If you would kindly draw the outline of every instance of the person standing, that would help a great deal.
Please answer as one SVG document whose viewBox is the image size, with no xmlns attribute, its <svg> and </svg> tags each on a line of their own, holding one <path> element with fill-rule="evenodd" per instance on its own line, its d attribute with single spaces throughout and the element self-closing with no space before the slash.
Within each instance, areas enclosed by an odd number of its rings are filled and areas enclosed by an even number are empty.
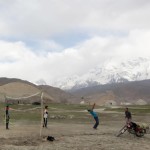
<svg viewBox="0 0 150 150">
<path fill-rule="evenodd" d="M 126 124 L 127 124 L 131 123 L 132 117 L 131 113 L 128 108 L 125 108 L 125 114 Z"/>
<path fill-rule="evenodd" d="M 43 115 L 43 127 L 46 127 L 47 129 L 48 116 L 48 106 L 45 106 L 45 109 Z"/>
<path fill-rule="evenodd" d="M 99 124 L 99 119 L 97 113 L 94 111 L 92 110 L 95 108 L 95 104 L 94 102 L 92 109 L 88 109 L 87 111 L 92 115 L 95 121 L 95 123 L 93 127 L 93 129 L 97 129 L 97 128 Z"/>
<path fill-rule="evenodd" d="M 9 105 L 7 105 L 6 108 L 5 116 L 6 122 L 6 129 L 9 129 L 9 118 L 10 120 L 9 111 Z"/>
</svg>

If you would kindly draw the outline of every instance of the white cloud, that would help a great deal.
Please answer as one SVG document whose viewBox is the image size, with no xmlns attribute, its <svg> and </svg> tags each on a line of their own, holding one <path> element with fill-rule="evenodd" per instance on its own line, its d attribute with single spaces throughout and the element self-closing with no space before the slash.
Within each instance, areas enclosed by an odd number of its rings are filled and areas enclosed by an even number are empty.
<svg viewBox="0 0 150 150">
<path fill-rule="evenodd" d="M 56 34 L 58 35 L 62 33 L 67 32 L 79 30 L 85 30 L 86 32 L 93 33 L 106 30 L 124 30 L 128 31 L 136 28 L 141 29 L 145 28 L 148 29 L 150 28 L 150 12 L 149 14 L 150 6 L 150 2 L 146 0 L 104 0 L 81 0 L 42 0 L 44 1 L 37 0 L 33 0 L 29 2 L 21 0 L 14 0 L 12 1 L 1 1 L 0 4 L 1 9 L 0 10 L 0 27 L 1 27 L 0 31 L 1 35 L 6 36 L 10 35 L 11 36 L 15 36 L 33 38 L 42 38 L 51 37 Z"/>
<path fill-rule="evenodd" d="M 24 79 L 34 82 L 39 79 L 43 79 L 50 84 L 54 81 L 62 77 L 69 76 L 76 74 L 81 75 L 94 67 L 112 59 L 116 61 L 131 57 L 136 57 L 141 56 L 146 57 L 150 56 L 150 51 L 149 53 L 150 46 L 149 42 L 150 36 L 150 1 L 146 0 L 87 0 L 33 0 L 29 2 L 24 0 L 0 0 L 0 71 L 1 69 L 0 76 L 13 77 Z M 70 40 L 74 40 L 71 33 L 77 33 L 78 37 L 80 32 L 85 33 L 85 37 L 72 46 L 64 48 L 63 42 L 58 43 L 57 36 L 65 39 L 69 39 L 66 43 Z M 62 36 L 68 35 L 70 36 L 66 38 Z M 88 40 L 86 38 L 88 34 Z"/>
<path fill-rule="evenodd" d="M 19 61 L 23 59 L 29 59 L 31 56 L 33 59 L 33 55 L 34 55 L 32 51 L 31 53 L 31 50 L 24 46 L 26 45 L 24 43 L 20 41 L 16 42 L 13 43 L 13 42 L 0 41 L 0 53 L 1 53 L 0 57 L 0 61 L 6 61 L 4 62 L 15 61 L 13 62 Z M 28 55 L 29 57 L 27 58 L 24 56 Z"/>
<path fill-rule="evenodd" d="M 101 37 L 97 36 L 87 40 L 79 44 L 74 47 L 66 49 L 60 52 L 51 52 L 47 51 L 47 55 L 40 55 L 33 52 L 31 48 L 27 47 L 24 42 L 8 42 L 0 41 L 0 53 L 4 55 L 0 55 L 0 69 L 1 71 L 0 76 L 13 77 L 24 79 L 34 82 L 40 79 L 44 79 L 48 83 L 50 84 L 56 80 L 62 77 L 69 76 L 76 74 L 80 75 L 84 74 L 91 69 L 96 66 L 102 64 L 110 59 L 117 61 L 118 60 L 122 60 L 131 57 L 146 57 L 150 56 L 150 51 L 149 53 L 150 46 L 149 42 L 150 36 L 150 30 L 137 30 L 130 32 L 128 36 L 119 38 L 114 36 L 106 37 Z"/>
</svg>

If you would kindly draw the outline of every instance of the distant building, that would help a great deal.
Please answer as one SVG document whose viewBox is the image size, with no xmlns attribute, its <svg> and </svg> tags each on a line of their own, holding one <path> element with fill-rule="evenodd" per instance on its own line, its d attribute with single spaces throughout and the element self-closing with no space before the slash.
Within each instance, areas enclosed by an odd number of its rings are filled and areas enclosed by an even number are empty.
<svg viewBox="0 0 150 150">
<path fill-rule="evenodd" d="M 105 106 L 116 106 L 117 105 L 116 101 L 112 100 L 108 100 L 110 101 L 105 102 Z"/>
<path fill-rule="evenodd" d="M 132 105 L 132 103 L 126 102 L 121 102 L 120 105 Z"/>
<path fill-rule="evenodd" d="M 85 101 L 81 101 L 80 104 L 85 104 Z"/>
<path fill-rule="evenodd" d="M 148 103 L 144 100 L 142 99 L 138 99 L 140 100 L 137 100 L 135 104 L 138 105 L 146 105 Z"/>
</svg>

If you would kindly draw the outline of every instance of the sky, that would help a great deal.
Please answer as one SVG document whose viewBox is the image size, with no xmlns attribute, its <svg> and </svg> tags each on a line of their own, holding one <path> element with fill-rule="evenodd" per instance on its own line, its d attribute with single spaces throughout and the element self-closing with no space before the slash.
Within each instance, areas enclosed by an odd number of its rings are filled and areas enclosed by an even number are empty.
<svg viewBox="0 0 150 150">
<path fill-rule="evenodd" d="M 29 0 L 31 1 L 23 0 L 0 0 L 0 77 L 17 78 L 29 81 L 35 83 L 39 80 L 44 80 L 47 84 L 52 85 L 56 81 L 61 79 L 61 78 L 84 74 L 98 65 L 110 60 L 119 61 L 125 59 L 135 57 L 150 57 L 150 0 Z"/>
</svg>

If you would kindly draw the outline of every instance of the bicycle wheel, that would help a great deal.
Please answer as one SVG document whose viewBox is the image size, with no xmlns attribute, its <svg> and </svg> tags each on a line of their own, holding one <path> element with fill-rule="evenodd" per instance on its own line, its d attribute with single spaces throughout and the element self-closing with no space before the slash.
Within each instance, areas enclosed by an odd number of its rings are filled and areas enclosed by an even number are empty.
<svg viewBox="0 0 150 150">
<path fill-rule="evenodd" d="M 144 135 L 144 131 L 142 130 L 143 131 L 139 131 L 135 132 L 135 135 L 138 137 L 143 137 Z"/>
</svg>

